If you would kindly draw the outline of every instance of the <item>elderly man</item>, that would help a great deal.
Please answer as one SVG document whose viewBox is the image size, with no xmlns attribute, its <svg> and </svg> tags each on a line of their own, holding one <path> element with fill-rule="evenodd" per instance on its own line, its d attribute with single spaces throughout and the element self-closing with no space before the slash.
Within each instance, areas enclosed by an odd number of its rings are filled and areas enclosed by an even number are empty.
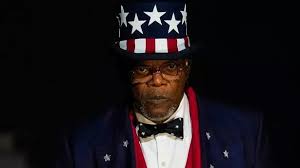
<svg viewBox="0 0 300 168">
<path fill-rule="evenodd" d="M 140 0 L 131 2 L 125 1 L 120 4 L 117 16 L 119 23 L 119 39 L 116 43 L 115 48 L 120 58 L 126 66 L 126 72 L 131 92 L 130 103 L 124 106 L 114 107 L 102 112 L 100 116 L 77 130 L 71 135 L 65 138 L 61 148 L 62 152 L 56 163 L 56 168 L 86 168 L 121 167 L 128 168 L 132 167 L 143 168 L 215 168 L 261 168 L 266 167 L 266 154 L 262 123 L 262 114 L 244 111 L 207 101 L 198 97 L 194 90 L 187 83 L 191 67 L 191 56 L 192 49 L 187 32 L 187 20 L 186 4 L 183 0 L 161 1 Z"/>
</svg>

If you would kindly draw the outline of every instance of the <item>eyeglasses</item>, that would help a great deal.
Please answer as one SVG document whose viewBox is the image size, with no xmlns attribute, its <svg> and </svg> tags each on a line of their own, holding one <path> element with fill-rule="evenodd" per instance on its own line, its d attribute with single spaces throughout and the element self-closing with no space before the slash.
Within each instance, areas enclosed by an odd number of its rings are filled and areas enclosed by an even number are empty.
<svg viewBox="0 0 300 168">
<path fill-rule="evenodd" d="M 154 67 L 146 65 L 140 65 L 136 66 L 130 71 L 131 79 L 133 80 L 137 80 L 140 82 L 146 82 L 151 79 L 152 79 L 152 75 L 155 73 L 161 73 L 161 74 L 164 79 L 171 80 L 175 77 L 178 76 L 179 72 L 183 70 L 184 68 L 184 66 L 189 66 L 187 61 L 182 61 L 174 62 L 176 61 L 171 61 L 161 65 L 158 67 Z"/>
</svg>

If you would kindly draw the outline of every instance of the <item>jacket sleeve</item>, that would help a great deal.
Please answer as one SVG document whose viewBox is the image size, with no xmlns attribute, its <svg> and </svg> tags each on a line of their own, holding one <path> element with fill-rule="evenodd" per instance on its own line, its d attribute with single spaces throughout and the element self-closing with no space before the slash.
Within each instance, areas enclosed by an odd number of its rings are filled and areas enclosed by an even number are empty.
<svg viewBox="0 0 300 168">
<path fill-rule="evenodd" d="M 262 112 L 259 116 L 259 121 L 257 135 L 256 141 L 255 158 L 255 168 L 269 168 L 270 166 L 270 155 L 269 151 L 270 147 L 269 141 L 268 132 L 266 128 L 266 124 L 264 116 Z"/>
</svg>

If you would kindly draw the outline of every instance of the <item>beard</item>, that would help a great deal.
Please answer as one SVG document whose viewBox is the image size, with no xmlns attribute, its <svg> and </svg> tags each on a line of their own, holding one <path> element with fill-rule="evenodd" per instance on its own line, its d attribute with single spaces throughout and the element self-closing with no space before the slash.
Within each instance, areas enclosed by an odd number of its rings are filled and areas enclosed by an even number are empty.
<svg viewBox="0 0 300 168">
<path fill-rule="evenodd" d="M 174 114 L 177 109 L 178 105 L 176 103 L 172 103 L 164 109 L 166 109 L 166 110 L 159 112 L 154 112 L 148 107 L 159 106 L 159 104 L 154 105 L 146 101 L 142 101 L 140 102 L 135 102 L 135 109 L 140 113 L 146 118 L 152 121 L 153 122 L 157 123 L 161 123 L 168 119 L 170 117 Z"/>
</svg>

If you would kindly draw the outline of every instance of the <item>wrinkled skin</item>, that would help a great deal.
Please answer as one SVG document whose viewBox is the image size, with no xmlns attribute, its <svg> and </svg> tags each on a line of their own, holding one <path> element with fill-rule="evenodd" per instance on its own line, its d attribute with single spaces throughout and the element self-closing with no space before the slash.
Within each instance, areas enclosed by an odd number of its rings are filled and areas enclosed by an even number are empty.
<svg viewBox="0 0 300 168">
<path fill-rule="evenodd" d="M 148 119 L 156 123 L 161 123 L 168 119 L 176 110 L 179 105 L 184 93 L 185 86 L 188 79 L 190 68 L 189 66 L 184 66 L 183 70 L 178 72 L 178 76 L 173 77 L 171 80 L 169 78 L 168 80 L 164 78 L 163 74 L 159 73 L 154 73 L 150 76 L 148 81 L 144 83 L 140 82 L 132 82 L 132 89 L 134 101 L 135 112 L 140 113 Z M 169 60 L 148 60 L 140 62 L 140 64 L 153 66 L 154 67 L 158 67 L 164 63 L 169 62 Z M 184 60 L 184 63 L 187 63 L 188 60 Z"/>
</svg>

